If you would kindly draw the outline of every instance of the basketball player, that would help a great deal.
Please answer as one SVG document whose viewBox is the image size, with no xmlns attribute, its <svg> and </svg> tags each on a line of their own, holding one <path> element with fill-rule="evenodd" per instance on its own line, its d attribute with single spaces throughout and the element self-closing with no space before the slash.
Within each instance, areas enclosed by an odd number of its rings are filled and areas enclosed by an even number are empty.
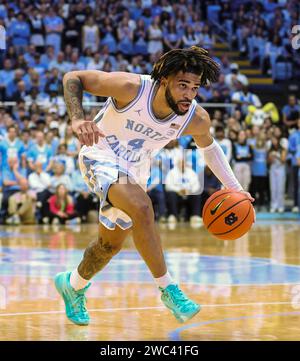
<svg viewBox="0 0 300 361">
<path fill-rule="evenodd" d="M 86 306 L 85 292 L 90 285 L 91 278 L 98 272 L 119 252 L 128 233 L 132 229 L 135 246 L 149 268 L 160 291 L 162 301 L 171 311 L 179 322 L 187 321 L 200 311 L 200 306 L 188 298 L 173 280 L 167 269 L 163 253 L 160 237 L 155 227 L 152 204 L 146 192 L 146 185 L 150 169 L 150 156 L 152 151 L 163 148 L 166 144 L 182 135 L 191 135 L 202 152 L 206 163 L 220 180 L 224 186 L 242 192 L 242 188 L 235 177 L 222 150 L 210 134 L 211 123 L 207 112 L 194 100 L 200 86 L 218 79 L 219 67 L 207 54 L 206 50 L 196 47 L 186 49 L 174 49 L 163 55 L 155 64 L 151 75 L 139 75 L 122 72 L 82 71 L 67 72 L 63 80 L 65 101 L 73 130 L 83 145 L 79 155 L 79 162 L 82 175 L 92 191 L 100 196 L 99 227 L 99 238 L 91 242 L 85 251 L 81 262 L 76 270 L 58 274 L 55 278 L 55 286 L 65 302 L 67 316 L 74 324 L 87 325 L 90 319 Z M 108 97 L 107 101 L 93 121 L 85 121 L 82 104 L 83 90 L 99 97 Z M 251 194 L 245 192 L 252 202 Z"/>
</svg>

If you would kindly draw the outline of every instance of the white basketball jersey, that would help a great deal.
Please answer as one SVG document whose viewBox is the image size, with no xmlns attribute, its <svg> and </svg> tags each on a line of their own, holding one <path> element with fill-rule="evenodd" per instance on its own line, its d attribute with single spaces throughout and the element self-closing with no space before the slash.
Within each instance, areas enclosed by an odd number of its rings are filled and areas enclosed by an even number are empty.
<svg viewBox="0 0 300 361">
<path fill-rule="evenodd" d="M 80 153 L 88 158 L 98 160 L 100 155 L 102 160 L 105 153 L 110 160 L 113 156 L 119 165 L 123 168 L 127 169 L 129 174 L 136 174 L 137 170 L 144 172 L 144 177 L 148 173 L 150 166 L 150 158 L 156 154 L 167 144 L 172 140 L 178 138 L 191 120 L 195 112 L 197 102 L 193 100 L 189 110 L 185 115 L 179 116 L 174 113 L 162 120 L 157 119 L 153 113 L 152 106 L 156 82 L 151 79 L 150 75 L 141 75 L 141 83 L 139 91 L 135 99 L 122 109 L 117 109 L 114 99 L 110 97 L 94 119 L 97 125 L 106 136 L 100 139 L 98 143 L 90 147 L 83 146 Z"/>
</svg>

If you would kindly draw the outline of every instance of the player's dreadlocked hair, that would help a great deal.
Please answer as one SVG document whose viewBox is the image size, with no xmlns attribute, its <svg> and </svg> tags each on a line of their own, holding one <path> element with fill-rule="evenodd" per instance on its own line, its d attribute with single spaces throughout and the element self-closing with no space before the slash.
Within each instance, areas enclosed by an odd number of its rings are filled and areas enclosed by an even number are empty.
<svg viewBox="0 0 300 361">
<path fill-rule="evenodd" d="M 214 60 L 208 56 L 208 52 L 204 49 L 196 46 L 193 46 L 187 49 L 174 49 L 162 55 L 159 59 L 154 65 L 153 69 L 151 73 L 151 78 L 159 81 L 162 77 L 166 77 L 172 74 L 176 74 L 180 71 L 193 73 L 198 75 L 202 74 L 201 79 L 201 86 L 206 85 L 208 81 L 211 82 L 217 82 L 220 69 L 218 64 Z"/>
</svg>

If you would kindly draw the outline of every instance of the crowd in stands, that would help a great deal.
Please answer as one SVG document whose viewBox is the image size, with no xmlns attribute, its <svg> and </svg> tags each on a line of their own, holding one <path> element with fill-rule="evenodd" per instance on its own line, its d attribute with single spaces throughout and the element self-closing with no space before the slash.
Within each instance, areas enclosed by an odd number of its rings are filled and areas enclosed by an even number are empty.
<svg viewBox="0 0 300 361">
<path fill-rule="evenodd" d="M 207 49 L 212 57 L 220 64 L 221 72 L 218 82 L 200 88 L 197 98 L 198 102 L 213 103 L 234 103 L 236 108 L 208 107 L 212 122 L 212 132 L 224 151 L 244 189 L 251 191 L 256 198 L 257 209 L 284 212 L 286 195 L 291 195 L 293 200 L 292 210 L 299 213 L 300 113 L 299 99 L 291 93 L 282 109 L 272 103 L 263 104 L 258 95 L 251 91 L 247 77 L 240 72 L 238 64 L 230 63 L 226 55 L 219 58 L 214 55 L 213 48 L 215 37 L 209 22 L 209 7 L 217 4 L 222 6 L 219 22 L 228 24 L 228 20 L 232 19 L 233 34 L 240 34 L 239 30 L 248 25 L 264 28 L 265 37 L 270 24 L 279 24 L 276 17 L 282 14 L 281 28 L 293 24 L 296 16 L 288 14 L 295 8 L 296 1 L 263 1 L 259 2 L 269 14 L 264 26 L 261 20 L 258 25 L 253 17 L 259 7 L 245 5 L 245 1 L 207 1 L 202 2 L 187 0 L 169 1 L 163 0 L 111 1 L 107 0 L 74 2 L 54 1 L 21 1 L 2 1 L 0 5 L 0 24 L 6 28 L 7 49 L 0 52 L 0 102 L 14 101 L 13 105 L 0 104 L 0 199 L 1 203 L 0 220 L 11 224 L 26 223 L 77 223 L 88 219 L 89 212 L 97 210 L 98 200 L 87 188 L 78 168 L 77 160 L 80 144 L 73 135 L 64 104 L 62 89 L 62 76 L 70 70 L 91 69 L 110 71 L 125 71 L 139 73 L 150 73 L 153 64 L 163 52 L 174 48 L 198 45 Z M 175 222 L 180 219 L 190 220 L 191 224 L 198 224 L 205 200 L 221 186 L 209 169 L 203 165 L 197 152 L 188 153 L 188 162 L 182 154 L 181 149 L 196 150 L 191 137 L 183 137 L 168 146 L 152 164 L 152 174 L 149 183 L 149 194 L 155 207 L 157 219 Z M 86 119 L 92 120 L 100 108 L 92 107 L 92 102 L 105 100 L 84 93 Z M 158 184 L 153 179 L 162 178 L 161 171 L 166 163 L 172 164 L 164 179 L 164 185 Z M 184 186 L 178 187 L 178 178 L 186 180 Z M 249 51 L 243 37 L 237 39 Z M 282 38 L 287 34 L 282 30 Z"/>
<path fill-rule="evenodd" d="M 299 67 L 300 63 L 299 50 L 293 44 L 293 38 L 296 32 L 292 32 L 293 27 L 299 25 L 300 13 L 300 6 L 299 1 L 295 0 L 274 1 L 272 0 L 263 0 L 261 1 L 212 1 L 208 7 L 208 18 L 220 24 L 221 28 L 225 29 L 227 38 L 230 43 L 244 55 L 248 57 L 254 65 L 260 67 L 265 74 L 272 75 L 275 80 L 291 79 L 296 73 L 299 78 Z"/>
</svg>

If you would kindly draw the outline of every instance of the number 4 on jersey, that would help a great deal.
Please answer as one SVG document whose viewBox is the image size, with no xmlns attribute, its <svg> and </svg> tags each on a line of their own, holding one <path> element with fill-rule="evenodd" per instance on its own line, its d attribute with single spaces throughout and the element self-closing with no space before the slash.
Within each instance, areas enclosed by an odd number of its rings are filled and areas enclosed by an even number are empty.
<svg viewBox="0 0 300 361">
<path fill-rule="evenodd" d="M 143 146 L 144 141 L 145 143 L 145 139 L 140 139 L 136 138 L 138 139 L 134 139 L 128 142 L 128 145 L 132 146 L 132 149 L 135 150 L 141 149 Z"/>
</svg>

